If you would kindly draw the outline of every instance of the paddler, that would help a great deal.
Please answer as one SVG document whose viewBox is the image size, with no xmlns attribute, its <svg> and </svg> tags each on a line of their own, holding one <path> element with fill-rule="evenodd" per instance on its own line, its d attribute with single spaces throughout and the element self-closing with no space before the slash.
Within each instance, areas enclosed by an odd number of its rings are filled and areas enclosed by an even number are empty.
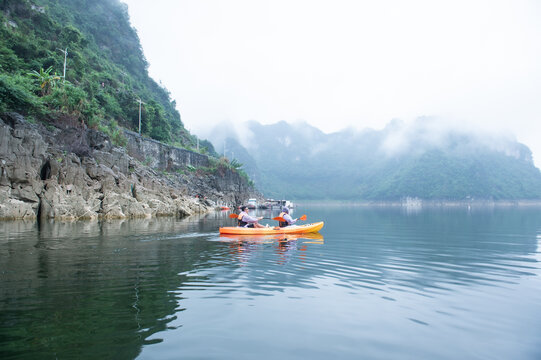
<svg viewBox="0 0 541 360">
<path fill-rule="evenodd" d="M 264 218 L 262 217 L 253 217 L 248 214 L 249 209 L 247 206 L 243 205 L 240 208 L 241 212 L 238 216 L 237 218 L 239 227 L 258 228 L 262 228 L 266 227 L 258 223 L 258 221 Z"/>
<path fill-rule="evenodd" d="M 280 217 L 281 217 L 286 221 L 279 221 L 279 226 L 281 227 L 285 227 L 294 224 L 299 219 L 297 218 L 293 219 L 289 214 L 289 210 L 288 207 L 284 206 L 282 209 L 282 211 L 279 216 Z"/>
</svg>

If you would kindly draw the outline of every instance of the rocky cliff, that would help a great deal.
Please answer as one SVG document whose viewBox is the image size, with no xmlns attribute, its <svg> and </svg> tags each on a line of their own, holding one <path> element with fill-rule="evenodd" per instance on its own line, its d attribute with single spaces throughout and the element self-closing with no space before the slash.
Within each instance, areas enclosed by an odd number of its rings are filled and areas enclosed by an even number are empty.
<svg viewBox="0 0 541 360">
<path fill-rule="evenodd" d="M 172 147 L 149 139 L 145 139 L 134 133 L 127 133 L 128 146 L 124 148 L 114 146 L 106 135 L 96 130 L 65 123 L 57 119 L 48 123 L 31 123 L 18 113 L 8 113 L 0 115 L 0 219 L 57 219 L 70 220 L 104 218 L 146 217 L 171 215 L 182 216 L 209 211 L 219 205 L 236 205 L 251 197 L 261 197 L 238 173 L 226 167 L 210 168 L 208 156 Z"/>
</svg>

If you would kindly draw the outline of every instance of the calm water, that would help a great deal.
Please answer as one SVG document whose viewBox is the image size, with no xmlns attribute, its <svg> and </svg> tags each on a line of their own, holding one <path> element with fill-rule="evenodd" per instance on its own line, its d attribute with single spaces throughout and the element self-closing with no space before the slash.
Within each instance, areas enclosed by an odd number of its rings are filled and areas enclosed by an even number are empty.
<svg viewBox="0 0 541 360">
<path fill-rule="evenodd" d="M 304 238 L 222 238 L 216 228 L 232 222 L 225 213 L 186 219 L 161 219 L 67 224 L 53 223 L 0 222 L 0 359 L 10 359 L 352 359 L 541 359 L 541 209 L 436 209 L 411 212 L 400 209 L 313 206 L 296 209 L 296 217 L 306 212 L 309 221 L 326 220 L 320 235 Z"/>
</svg>

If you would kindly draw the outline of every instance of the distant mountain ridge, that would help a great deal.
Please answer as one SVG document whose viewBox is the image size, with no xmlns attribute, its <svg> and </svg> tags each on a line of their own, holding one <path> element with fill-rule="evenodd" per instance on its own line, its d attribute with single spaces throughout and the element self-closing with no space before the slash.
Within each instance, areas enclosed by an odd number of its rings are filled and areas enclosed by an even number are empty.
<svg viewBox="0 0 541 360">
<path fill-rule="evenodd" d="M 328 134 L 306 123 L 292 125 L 282 121 L 271 125 L 262 125 L 254 121 L 243 124 L 242 139 L 231 129 L 212 133 L 209 137 L 217 149 L 226 148 L 226 156 L 233 156 L 245 165 L 244 169 L 255 181 L 258 188 L 270 197 L 299 199 L 376 200 L 394 201 L 410 197 L 432 200 L 443 200 L 456 201 L 477 199 L 496 200 L 541 199 L 541 172 L 533 164 L 531 152 L 528 147 L 509 137 L 455 129 L 443 125 L 433 118 L 420 118 L 410 124 L 396 120 L 392 121 L 382 130 L 368 130 L 359 131 L 350 129 Z"/>
</svg>

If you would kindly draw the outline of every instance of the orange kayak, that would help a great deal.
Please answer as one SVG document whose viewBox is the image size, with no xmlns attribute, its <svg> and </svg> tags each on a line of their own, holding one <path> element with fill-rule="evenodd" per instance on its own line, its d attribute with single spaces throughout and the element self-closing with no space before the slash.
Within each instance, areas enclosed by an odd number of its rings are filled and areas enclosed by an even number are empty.
<svg viewBox="0 0 541 360">
<path fill-rule="evenodd" d="M 296 234 L 311 233 L 316 232 L 323 228 L 325 222 L 319 222 L 315 223 L 301 225 L 293 225 L 281 228 L 279 227 L 252 228 L 242 227 L 221 227 L 219 230 L 220 234 L 226 234 L 249 235 L 262 235 L 285 234 Z"/>
<path fill-rule="evenodd" d="M 289 234 L 279 233 L 281 234 L 258 235 L 240 234 L 220 234 L 220 238 L 227 240 L 232 240 L 254 242 L 261 242 L 291 240 L 296 240 L 300 239 L 305 240 L 315 240 L 319 242 L 323 242 L 323 235 L 318 232 L 311 233 Z"/>
</svg>

